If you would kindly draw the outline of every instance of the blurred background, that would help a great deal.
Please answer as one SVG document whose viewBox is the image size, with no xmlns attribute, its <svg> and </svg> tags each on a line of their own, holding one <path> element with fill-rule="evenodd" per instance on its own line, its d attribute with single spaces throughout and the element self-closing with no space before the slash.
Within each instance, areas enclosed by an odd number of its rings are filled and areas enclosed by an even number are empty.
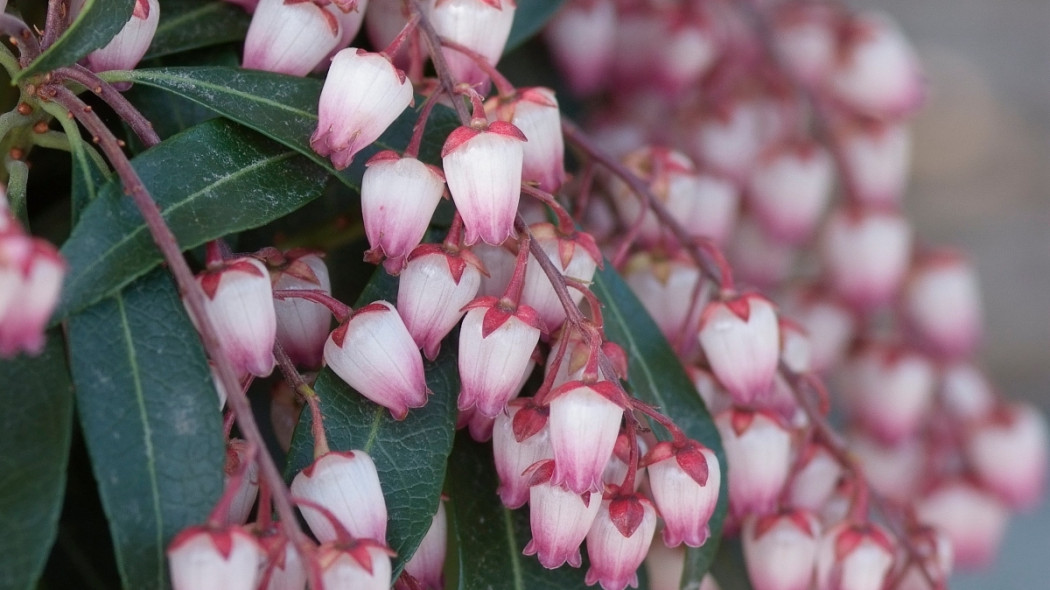
<svg viewBox="0 0 1050 590">
<path fill-rule="evenodd" d="M 1038 0 L 850 0 L 852 7 L 883 10 L 898 20 L 920 53 L 928 81 L 928 100 L 915 122 L 915 158 L 911 187 L 904 201 L 921 242 L 959 247 L 971 257 L 979 271 L 985 306 L 985 339 L 980 356 L 989 375 L 1007 397 L 1032 401 L 1050 415 L 1050 34 L 1050 1 Z M 1046 499 L 1033 512 L 1012 519 L 997 563 L 985 572 L 958 574 L 950 587 L 962 590 L 1050 588 L 1050 503 Z"/>
</svg>

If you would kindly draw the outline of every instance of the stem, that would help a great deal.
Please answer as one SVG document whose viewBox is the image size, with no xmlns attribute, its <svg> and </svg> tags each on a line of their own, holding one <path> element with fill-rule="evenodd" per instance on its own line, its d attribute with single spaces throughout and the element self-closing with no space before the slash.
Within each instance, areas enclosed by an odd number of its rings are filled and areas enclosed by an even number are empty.
<svg viewBox="0 0 1050 590">
<path fill-rule="evenodd" d="M 566 209 L 559 203 L 553 195 L 542 190 L 534 186 L 523 184 L 521 187 L 521 192 L 537 199 L 552 209 L 558 220 L 558 229 L 561 234 L 570 235 L 575 231 L 575 222 Z"/>
<path fill-rule="evenodd" d="M 7 189 L 8 200 L 11 213 L 20 220 L 24 227 L 29 230 L 26 196 L 29 169 L 24 161 L 6 158 L 6 167 L 9 175 Z"/>
<path fill-rule="evenodd" d="M 43 35 L 41 42 L 41 48 L 45 50 L 50 47 L 59 36 L 63 32 L 68 28 L 70 12 L 70 7 L 67 0 L 49 0 Z"/>
<path fill-rule="evenodd" d="M 441 39 L 426 16 L 426 12 L 418 0 L 405 0 L 411 12 L 419 18 L 419 30 L 439 78 L 442 88 L 451 99 L 455 110 L 463 125 L 469 125 L 470 117 L 465 105 L 455 92 L 456 82 L 452 77 L 446 60 L 441 50 Z"/>
<path fill-rule="evenodd" d="M 25 22 L 11 14 L 0 14 L 0 34 L 5 34 L 9 36 L 9 42 L 17 48 L 19 53 L 18 66 L 13 69 L 7 68 L 12 75 L 12 79 L 17 76 L 17 72 L 25 67 L 40 54 L 40 47 L 36 37 Z"/>
<path fill-rule="evenodd" d="M 0 64 L 6 71 L 9 77 L 13 79 L 14 77 L 21 68 L 18 59 L 10 52 L 6 46 L 0 44 Z"/>
<path fill-rule="evenodd" d="M 420 110 L 419 117 L 416 122 L 413 129 L 413 134 L 409 144 L 406 148 L 404 154 L 405 157 L 418 158 L 418 154 L 421 146 L 422 139 L 428 118 L 437 100 L 439 93 L 433 92 L 426 100 Z"/>
<path fill-rule="evenodd" d="M 32 118 L 21 114 L 17 110 L 13 110 L 0 115 L 0 140 L 3 140 L 11 131 L 17 127 L 25 125 L 32 121 Z"/>
<path fill-rule="evenodd" d="M 336 299 L 324 291 L 317 289 L 308 289 L 304 290 L 296 289 L 282 289 L 274 291 L 274 298 L 281 299 L 300 298 L 323 305 L 333 314 L 338 322 L 342 323 L 346 321 L 350 315 L 351 311 L 350 307 Z"/>
<path fill-rule="evenodd" d="M 441 46 L 447 47 L 465 55 L 473 60 L 485 74 L 491 78 L 497 90 L 498 94 L 502 97 L 507 97 L 512 95 L 517 91 L 512 83 L 505 77 L 481 54 L 461 44 L 445 39 L 441 39 Z"/>
<path fill-rule="evenodd" d="M 103 99 L 121 119 L 125 121 L 144 145 L 148 148 L 160 143 L 160 139 L 150 123 L 126 98 L 109 83 L 101 79 L 93 72 L 79 65 L 61 68 L 54 71 L 54 75 L 60 80 L 66 80 L 75 82 L 84 86 Z"/>
<path fill-rule="evenodd" d="M 234 411 L 242 436 L 260 449 L 265 448 L 265 442 L 253 415 L 249 401 L 241 389 L 234 370 L 219 342 L 215 328 L 205 308 L 205 296 L 183 256 L 177 241 L 158 208 L 119 145 L 117 139 L 94 112 L 70 90 L 62 86 L 55 86 L 52 98 L 72 113 L 98 141 L 100 146 L 124 184 L 125 192 L 131 196 L 174 277 L 184 301 L 196 320 L 199 333 L 206 352 L 213 361 L 221 384 L 228 393 L 227 402 Z M 281 473 L 270 454 L 262 452 L 258 462 L 262 477 L 272 489 L 276 509 L 301 555 L 305 560 L 313 544 L 299 526 L 295 511 Z"/>
<path fill-rule="evenodd" d="M 311 431 L 314 441 L 314 455 L 315 459 L 331 451 L 330 450 L 323 424 L 323 415 L 320 408 L 320 402 L 315 390 L 310 386 L 302 375 L 298 372 L 290 358 L 284 350 L 280 343 L 275 341 L 274 350 L 275 358 L 285 380 L 292 385 L 293 389 L 303 397 L 310 407 L 312 420 Z"/>
<path fill-rule="evenodd" d="M 411 17 L 402 29 L 385 49 L 381 53 L 392 61 L 394 56 L 398 53 L 404 43 L 415 29 L 418 23 L 420 16 L 417 14 Z"/>
</svg>

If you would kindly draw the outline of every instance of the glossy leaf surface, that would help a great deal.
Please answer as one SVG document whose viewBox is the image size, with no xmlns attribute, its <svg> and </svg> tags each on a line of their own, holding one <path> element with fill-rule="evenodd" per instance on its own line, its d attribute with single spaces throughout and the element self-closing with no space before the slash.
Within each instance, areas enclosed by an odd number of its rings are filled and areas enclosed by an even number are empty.
<svg viewBox="0 0 1050 590">
<path fill-rule="evenodd" d="M 389 517 L 387 539 L 389 546 L 398 554 L 394 561 L 395 578 L 415 551 L 430 525 L 440 497 L 447 459 L 452 447 L 459 382 L 455 347 L 445 345 L 435 362 L 424 362 L 428 387 L 434 392 L 424 407 L 411 410 L 403 421 L 394 420 L 388 410 L 364 398 L 328 369 L 322 371 L 314 387 L 320 399 L 328 443 L 332 450 L 364 450 L 373 458 L 380 478 Z M 286 467 L 286 476 L 289 481 L 313 460 L 310 412 L 304 411 L 296 428 Z M 378 270 L 357 302 L 358 306 L 378 300 L 396 301 L 397 280 Z"/>
<path fill-rule="evenodd" d="M 520 0 L 517 5 L 514 21 L 508 39 L 505 51 L 511 51 L 537 33 L 562 5 L 565 0 Z"/>
<path fill-rule="evenodd" d="M 67 465 L 72 430 L 73 396 L 62 340 L 59 334 L 52 332 L 42 355 L 0 361 L 0 397 L 5 403 L 0 421 L 0 487 L 0 505 L 3 515 L 0 519 L 0 588 L 15 589 L 35 588 L 55 539 L 65 490 Z"/>
<path fill-rule="evenodd" d="M 325 180 L 324 172 L 295 153 L 227 121 L 215 120 L 204 123 L 170 139 L 134 159 L 133 165 L 162 212 L 167 223 L 183 248 L 191 248 L 231 233 L 259 226 L 293 211 L 319 195 Z M 105 186 L 98 197 L 84 210 L 81 220 L 61 249 L 70 266 L 56 317 L 62 317 L 81 309 L 120 288 L 158 264 L 162 259 L 137 208 L 124 194 L 122 185 L 115 179 Z"/>
<path fill-rule="evenodd" d="M 144 60 L 224 43 L 243 40 L 251 17 L 242 9 L 228 2 L 217 0 L 203 2 L 199 0 L 164 0 L 158 28 Z"/>
<path fill-rule="evenodd" d="M 45 72 L 59 67 L 73 64 L 94 50 L 105 46 L 124 26 L 130 20 L 135 0 L 85 0 L 81 11 L 61 37 L 16 76 L 15 82 L 32 75 Z"/>
<path fill-rule="evenodd" d="M 218 400 L 199 338 L 188 318 L 167 271 L 159 269 L 69 320 L 70 355 L 80 420 L 104 508 L 108 517 L 123 587 L 144 590 L 168 587 L 165 551 L 168 542 L 184 527 L 203 522 L 222 491 L 225 453 Z"/>
</svg>

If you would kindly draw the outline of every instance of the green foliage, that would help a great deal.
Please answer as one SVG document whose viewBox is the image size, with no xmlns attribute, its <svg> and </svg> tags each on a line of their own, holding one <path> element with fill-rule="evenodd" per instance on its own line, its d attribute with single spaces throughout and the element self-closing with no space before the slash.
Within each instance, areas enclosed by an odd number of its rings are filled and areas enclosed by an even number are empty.
<svg viewBox="0 0 1050 590">
<path fill-rule="evenodd" d="M 108 518 L 124 587 L 145 590 L 168 587 L 165 550 L 172 537 L 185 527 L 203 522 L 222 491 L 225 454 L 222 427 L 215 388 L 197 333 L 187 317 L 170 277 L 160 269 L 69 319 L 70 357 L 80 420 L 101 497 Z"/>
<path fill-rule="evenodd" d="M 148 60 L 220 44 L 239 41 L 244 38 L 250 19 L 249 15 L 240 8 L 222 0 L 203 1 L 199 0 L 164 0 L 157 30 L 147 53 L 143 59 Z"/>
<path fill-rule="evenodd" d="M 121 30 L 131 17 L 135 0 L 85 0 L 81 11 L 61 37 L 16 76 L 15 83 L 30 76 L 46 72 L 62 66 L 71 65 L 91 52 L 107 45 L 112 38 Z"/>
</svg>

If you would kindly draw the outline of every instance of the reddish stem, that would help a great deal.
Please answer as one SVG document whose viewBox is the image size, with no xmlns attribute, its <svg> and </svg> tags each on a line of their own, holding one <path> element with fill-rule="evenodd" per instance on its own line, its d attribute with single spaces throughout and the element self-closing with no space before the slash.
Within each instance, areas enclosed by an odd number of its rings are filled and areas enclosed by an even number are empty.
<svg viewBox="0 0 1050 590">
<path fill-rule="evenodd" d="M 558 220 L 557 228 L 560 234 L 567 235 L 571 235 L 575 230 L 575 221 L 564 207 L 559 203 L 553 195 L 531 185 L 523 184 L 521 188 L 522 193 L 533 197 L 539 200 L 551 208 Z"/>
<path fill-rule="evenodd" d="M 420 14 L 413 14 L 402 29 L 385 49 L 381 53 L 389 59 L 396 55 L 404 43 L 415 30 L 418 24 L 420 18 Z"/>
<path fill-rule="evenodd" d="M 404 0 L 413 14 L 419 18 L 418 28 L 421 36 L 433 63 L 440 82 L 446 94 L 452 99 L 453 105 L 462 124 L 469 125 L 470 117 L 465 105 L 457 96 L 456 90 L 457 83 L 451 76 L 447 63 L 441 50 L 441 39 L 426 16 L 426 10 L 418 0 Z"/>
<path fill-rule="evenodd" d="M 413 134 L 409 144 L 405 149 L 404 156 L 418 159 L 418 155 L 427 121 L 432 110 L 437 101 L 438 92 L 434 92 L 428 96 L 420 110 L 419 117 L 416 122 L 413 129 Z"/>
<path fill-rule="evenodd" d="M 447 47 L 465 55 L 473 60 L 491 79 L 498 92 L 501 97 L 508 97 L 513 95 L 517 91 L 511 82 L 505 77 L 481 54 L 461 44 L 442 38 L 441 45 Z"/>
<path fill-rule="evenodd" d="M 282 300 L 286 299 L 297 298 L 308 300 L 325 306 L 333 315 L 339 323 L 345 322 L 349 317 L 352 310 L 349 306 L 336 299 L 324 291 L 308 289 L 303 290 L 299 289 L 280 289 L 273 292 L 274 298 Z"/>
</svg>

